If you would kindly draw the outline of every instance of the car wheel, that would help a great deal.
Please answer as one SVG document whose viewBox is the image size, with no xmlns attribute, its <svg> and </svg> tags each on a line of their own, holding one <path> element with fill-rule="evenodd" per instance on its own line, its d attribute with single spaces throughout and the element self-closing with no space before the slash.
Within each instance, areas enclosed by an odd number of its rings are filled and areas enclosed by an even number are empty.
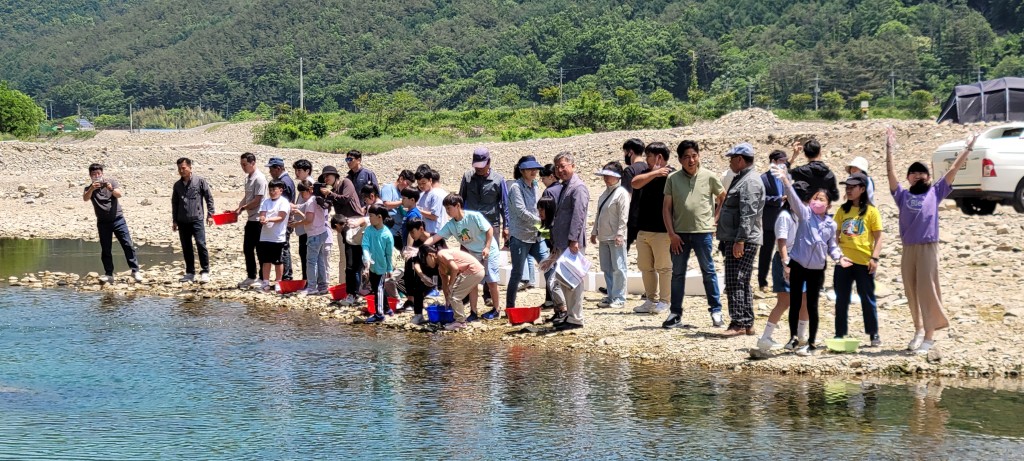
<svg viewBox="0 0 1024 461">
<path fill-rule="evenodd" d="M 1016 188 L 1012 201 L 1012 205 L 1015 211 L 1019 213 L 1024 213 L 1024 179 L 1022 179 Z"/>
<path fill-rule="evenodd" d="M 977 211 L 977 215 L 989 215 L 993 214 L 999 202 L 988 200 L 978 199 L 976 203 Z"/>
<path fill-rule="evenodd" d="M 962 212 L 966 215 L 977 215 L 977 210 L 975 204 L 975 199 L 965 198 L 956 201 L 958 206 Z"/>
</svg>

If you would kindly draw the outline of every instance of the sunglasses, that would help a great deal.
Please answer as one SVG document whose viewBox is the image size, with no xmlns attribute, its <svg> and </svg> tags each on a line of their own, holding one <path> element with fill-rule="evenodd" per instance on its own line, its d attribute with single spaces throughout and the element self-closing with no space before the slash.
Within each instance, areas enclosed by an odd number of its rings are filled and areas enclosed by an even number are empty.
<svg viewBox="0 0 1024 461">
<path fill-rule="evenodd" d="M 352 162 L 355 159 L 352 157 L 347 157 L 346 159 L 345 157 L 345 162 L 348 163 Z"/>
</svg>

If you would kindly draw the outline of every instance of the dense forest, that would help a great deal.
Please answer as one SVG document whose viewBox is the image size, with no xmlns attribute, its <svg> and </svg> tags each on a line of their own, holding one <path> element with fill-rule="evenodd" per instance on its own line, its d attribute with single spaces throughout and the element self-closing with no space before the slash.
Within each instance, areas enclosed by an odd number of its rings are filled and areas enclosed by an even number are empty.
<svg viewBox="0 0 1024 461">
<path fill-rule="evenodd" d="M 411 94 L 428 110 L 531 106 L 576 97 L 590 89 L 611 98 L 631 93 L 646 103 L 669 98 L 687 101 L 725 94 L 738 105 L 783 106 L 808 102 L 792 95 L 835 92 L 852 101 L 859 94 L 905 97 L 920 89 L 943 98 L 954 84 L 1009 75 L 1024 75 L 1024 8 L 1021 1 L 801 0 L 614 1 L 610 0 L 221 0 L 7 0 L 0 5 L 0 77 L 60 117 L 81 111 L 96 114 L 124 114 L 129 103 L 139 107 L 201 107 L 228 116 L 261 103 L 299 105 L 299 58 L 304 59 L 305 105 L 312 110 L 356 109 L 367 94 Z"/>
</svg>

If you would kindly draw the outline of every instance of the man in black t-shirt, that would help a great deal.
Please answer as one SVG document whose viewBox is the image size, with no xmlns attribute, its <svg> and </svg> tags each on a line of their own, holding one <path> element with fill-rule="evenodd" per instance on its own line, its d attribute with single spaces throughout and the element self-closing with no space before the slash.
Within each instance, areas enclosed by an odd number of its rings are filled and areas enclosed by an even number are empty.
<svg viewBox="0 0 1024 461">
<path fill-rule="evenodd" d="M 675 170 L 666 163 L 670 154 L 667 146 L 659 141 L 646 146 L 645 150 L 646 160 L 649 170 L 634 177 L 631 182 L 635 195 L 638 191 L 643 195 L 638 205 L 637 230 L 636 242 L 638 251 L 637 264 L 642 276 L 647 301 L 633 309 L 637 313 L 660 313 L 668 309 L 671 296 L 671 279 L 672 265 L 670 251 L 671 242 L 661 214 L 664 198 L 664 189 L 668 175 Z"/>
<path fill-rule="evenodd" d="M 629 208 L 627 224 L 627 234 L 626 247 L 628 252 L 633 243 L 636 239 L 638 231 L 637 226 L 637 219 L 639 211 L 639 205 L 642 195 L 639 190 L 634 190 L 631 182 L 635 176 L 645 173 L 649 170 L 647 163 L 643 161 L 645 145 L 642 141 L 636 138 L 633 138 L 626 141 L 623 146 L 624 159 L 626 167 L 623 172 L 620 184 L 631 194 Z"/>
<path fill-rule="evenodd" d="M 101 248 L 101 260 L 104 267 L 104 275 L 99 278 L 102 283 L 109 283 L 113 281 L 112 239 L 115 235 L 121 246 L 135 281 L 142 282 L 143 278 L 139 268 L 133 244 L 119 201 L 122 194 L 119 184 L 114 178 L 104 178 L 103 165 L 93 163 L 89 166 L 90 184 L 84 188 L 83 201 L 91 201 L 97 218 L 97 226 Z"/>
</svg>

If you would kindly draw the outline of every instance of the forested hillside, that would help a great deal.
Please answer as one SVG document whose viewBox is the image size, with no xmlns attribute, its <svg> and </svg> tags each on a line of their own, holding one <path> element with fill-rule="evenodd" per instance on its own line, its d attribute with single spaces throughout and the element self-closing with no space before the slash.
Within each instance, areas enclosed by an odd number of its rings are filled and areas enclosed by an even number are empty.
<svg viewBox="0 0 1024 461">
<path fill-rule="evenodd" d="M 637 1 L 507 0 L 8 0 L 0 4 L 0 78 L 35 98 L 39 104 L 52 104 L 56 117 L 74 113 L 78 104 L 92 112 L 114 114 L 124 112 L 129 101 L 140 107 L 205 107 L 227 115 L 265 103 L 298 105 L 300 57 L 305 59 L 306 106 L 312 109 L 352 108 L 361 94 L 409 90 L 429 109 L 527 105 L 558 101 L 559 78 L 564 82 L 562 98 L 571 98 L 590 87 L 614 99 L 618 88 L 647 102 L 671 96 L 684 101 L 719 95 L 755 105 L 786 107 L 795 93 L 814 94 L 816 78 L 821 93 L 834 91 L 850 99 L 865 91 L 876 97 L 907 97 L 913 90 L 926 89 L 941 97 L 956 83 L 1005 75 L 1024 74 L 1024 6 L 1018 1 L 782 0 Z"/>
</svg>

